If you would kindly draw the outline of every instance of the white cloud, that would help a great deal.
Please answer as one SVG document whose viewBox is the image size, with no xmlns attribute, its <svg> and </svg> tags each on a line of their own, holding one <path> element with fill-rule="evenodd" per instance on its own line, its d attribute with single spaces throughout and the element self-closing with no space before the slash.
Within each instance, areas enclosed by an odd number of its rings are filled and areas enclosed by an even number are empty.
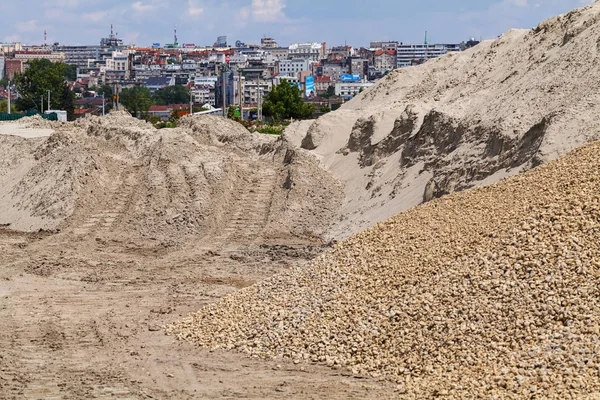
<svg viewBox="0 0 600 400">
<path fill-rule="evenodd" d="M 95 23 L 101 22 L 101 21 L 105 20 L 108 15 L 108 11 L 95 11 L 97 12 L 92 12 L 83 14 L 82 17 L 83 20 Z"/>
<path fill-rule="evenodd" d="M 253 0 L 249 6 L 241 8 L 238 13 L 239 21 L 243 25 L 250 20 L 254 22 L 261 22 L 280 23 L 289 22 L 289 18 L 285 15 L 284 10 L 286 6 L 285 0 Z"/>
<path fill-rule="evenodd" d="M 198 0 L 188 0 L 188 12 L 189 16 L 196 17 L 204 13 L 204 8 L 203 8 Z"/>
<path fill-rule="evenodd" d="M 131 7 L 135 12 L 139 13 L 143 13 L 155 10 L 156 9 L 158 5 L 154 2 L 150 3 L 145 3 L 141 1 L 135 1 L 131 6 Z"/>
<path fill-rule="evenodd" d="M 40 31 L 42 28 L 39 27 L 37 23 L 39 21 L 35 20 L 28 20 L 30 21 L 21 22 L 17 22 L 15 25 L 15 29 L 19 32 L 31 32 Z"/>
<path fill-rule="evenodd" d="M 5 36 L 3 40 L 6 43 L 10 43 L 19 42 L 21 39 L 19 35 L 8 35 L 10 36 Z"/>
<path fill-rule="evenodd" d="M 251 12 L 253 19 L 258 22 L 285 22 L 287 18 L 284 13 L 285 4 L 284 0 L 252 0 L 251 8 Z"/>
<path fill-rule="evenodd" d="M 81 0 L 55 0 L 54 2 L 45 4 L 48 8 L 52 7 L 69 8 L 75 8 L 82 4 Z"/>
<path fill-rule="evenodd" d="M 528 0 L 504 0 L 504 3 L 509 6 L 523 7 L 527 7 L 528 5 Z"/>
</svg>

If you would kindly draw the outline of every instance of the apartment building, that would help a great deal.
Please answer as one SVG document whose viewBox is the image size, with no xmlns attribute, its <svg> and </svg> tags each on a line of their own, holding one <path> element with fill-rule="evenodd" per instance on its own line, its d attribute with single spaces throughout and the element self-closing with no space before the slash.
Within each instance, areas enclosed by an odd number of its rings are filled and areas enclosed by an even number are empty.
<svg viewBox="0 0 600 400">
<path fill-rule="evenodd" d="M 279 75 L 286 76 L 293 76 L 298 77 L 301 71 L 311 71 L 311 61 L 306 59 L 297 58 L 290 60 L 283 60 L 279 61 L 278 66 Z"/>
<path fill-rule="evenodd" d="M 374 42 L 370 42 L 370 49 L 373 50 L 397 50 L 400 43 L 397 41 L 372 41 Z"/>
<path fill-rule="evenodd" d="M 341 96 L 347 99 L 353 97 L 362 91 L 368 89 L 376 84 L 373 82 L 366 82 L 337 82 L 335 85 L 335 93 L 337 96 Z"/>
<path fill-rule="evenodd" d="M 270 49 L 279 47 L 275 39 L 271 38 L 268 38 L 264 37 L 266 38 L 261 38 L 261 48 L 265 49 L 266 48 Z"/>
<path fill-rule="evenodd" d="M 33 60 L 44 59 L 50 60 L 52 62 L 65 62 L 65 56 L 63 53 L 59 53 L 48 51 L 38 51 L 34 52 L 26 51 L 17 51 L 14 55 L 14 59 L 19 60 L 25 63 Z"/>
<path fill-rule="evenodd" d="M 4 56 L 0 56 L 0 79 L 3 79 L 5 75 L 5 58 Z"/>
<path fill-rule="evenodd" d="M 309 60 L 316 62 L 324 58 L 325 52 L 325 43 L 313 43 L 294 43 L 289 46 L 289 58 L 301 58 Z"/>
<path fill-rule="evenodd" d="M 114 51 L 116 52 L 112 52 L 112 56 L 106 60 L 106 71 L 129 71 L 129 54 L 121 52 Z"/>
<path fill-rule="evenodd" d="M 386 70 L 391 70 L 396 68 L 397 57 L 396 54 L 396 50 L 377 50 L 374 55 L 374 66 L 379 69 Z"/>
<path fill-rule="evenodd" d="M 80 68 L 89 68 L 96 61 L 100 59 L 101 46 L 97 45 L 74 46 L 58 45 L 53 47 L 54 51 L 64 54 L 66 64 L 75 65 Z"/>
<path fill-rule="evenodd" d="M 23 66 L 23 62 L 21 60 L 15 59 L 5 59 L 5 76 L 6 76 L 10 79 L 14 79 L 15 74 L 20 74 L 24 72 Z"/>
<path fill-rule="evenodd" d="M 270 48 L 266 49 L 268 52 L 272 54 L 275 59 L 279 60 L 284 60 L 289 58 L 290 52 L 288 47 L 273 47 L 275 48 Z"/>
<path fill-rule="evenodd" d="M 398 47 L 397 54 L 397 59 L 396 63 L 398 68 L 411 66 L 415 60 L 421 61 L 425 61 L 442 56 L 450 52 L 455 52 L 460 51 L 460 44 L 405 44 L 401 43 Z"/>
<path fill-rule="evenodd" d="M 271 80 L 267 80 L 265 81 L 262 80 L 258 81 L 249 81 L 243 82 L 243 101 L 244 105 L 250 106 L 258 104 L 259 93 L 264 102 L 264 96 L 266 96 L 272 89 L 273 84 Z"/>
<path fill-rule="evenodd" d="M 0 43 L 0 54 L 7 54 L 12 53 L 16 51 L 23 51 L 23 47 L 21 43 L 20 42 L 17 42 L 13 43 Z"/>
</svg>

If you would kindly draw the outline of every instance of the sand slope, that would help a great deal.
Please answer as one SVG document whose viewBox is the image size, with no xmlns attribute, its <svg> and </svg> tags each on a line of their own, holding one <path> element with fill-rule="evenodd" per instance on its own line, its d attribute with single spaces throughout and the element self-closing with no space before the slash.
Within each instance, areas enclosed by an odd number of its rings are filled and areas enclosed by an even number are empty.
<svg viewBox="0 0 600 400">
<path fill-rule="evenodd" d="M 325 167 L 345 183 L 346 199 L 338 222 L 333 228 L 331 235 L 344 238 L 390 216 L 430 199 L 478 185 L 491 183 L 557 157 L 600 135 L 600 73 L 598 69 L 598 41 L 600 37 L 600 2 L 542 22 L 534 30 L 511 30 L 495 41 L 487 41 L 465 52 L 447 55 L 418 67 L 395 70 L 374 87 L 362 93 L 339 110 L 325 115 L 308 128 L 301 145 L 319 155 Z M 290 136 L 299 137 L 298 126 L 290 126 Z"/>
</svg>

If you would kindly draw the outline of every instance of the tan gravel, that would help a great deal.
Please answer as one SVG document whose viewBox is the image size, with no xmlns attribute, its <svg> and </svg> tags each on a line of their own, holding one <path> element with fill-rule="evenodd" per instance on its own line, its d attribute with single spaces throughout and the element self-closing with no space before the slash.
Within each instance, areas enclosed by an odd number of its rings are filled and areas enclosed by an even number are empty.
<svg viewBox="0 0 600 400">
<path fill-rule="evenodd" d="M 242 351 L 257 357 L 285 357 L 299 363 L 310 361 L 350 370 L 357 375 L 370 375 L 397 382 L 399 392 L 412 399 L 439 396 L 458 398 L 579 398 L 600 394 L 600 142 L 595 142 L 527 173 L 493 185 L 444 197 L 396 216 L 343 242 L 305 268 L 298 268 L 231 295 L 166 329 L 169 333 L 202 346 Z"/>
</svg>

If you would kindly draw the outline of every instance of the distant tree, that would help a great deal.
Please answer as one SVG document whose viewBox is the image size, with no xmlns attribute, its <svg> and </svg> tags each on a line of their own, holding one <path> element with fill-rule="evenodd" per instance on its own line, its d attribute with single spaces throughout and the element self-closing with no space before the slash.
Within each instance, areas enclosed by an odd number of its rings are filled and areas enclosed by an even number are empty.
<svg viewBox="0 0 600 400">
<path fill-rule="evenodd" d="M 106 84 L 97 89 L 97 94 L 100 96 L 104 95 L 106 99 L 111 99 L 113 95 L 113 90 L 111 86 Z"/>
<path fill-rule="evenodd" d="M 8 100 L 1 100 L 0 103 L 0 113 L 7 113 L 8 111 Z M 17 109 L 14 104 L 11 104 L 11 113 L 16 113 L 17 111 Z"/>
<path fill-rule="evenodd" d="M 64 75 L 65 79 L 72 82 L 77 80 L 77 67 L 76 65 L 66 64 L 66 67 Z"/>
<path fill-rule="evenodd" d="M 61 109 L 67 111 L 74 108 L 74 97 L 72 92 L 66 83 L 65 76 L 68 65 L 61 63 L 53 63 L 46 59 L 30 60 L 28 69 L 22 74 L 16 76 L 15 82 L 19 96 L 16 102 L 17 109 L 26 110 L 34 108 L 39 110 L 42 96 L 46 102 L 49 90 L 51 93 L 51 104 L 44 103 L 44 109 Z"/>
<path fill-rule="evenodd" d="M 74 110 L 75 92 L 71 91 L 67 83 L 64 81 L 62 91 L 60 92 L 59 103 L 59 109 L 67 112 L 67 120 L 70 121 L 74 120 L 75 116 L 74 114 Z"/>
<path fill-rule="evenodd" d="M 134 116 L 141 118 L 145 117 L 150 107 L 153 103 L 152 94 L 148 88 L 141 86 L 135 86 L 137 87 L 123 89 L 120 94 L 120 103 Z"/>
<path fill-rule="evenodd" d="M 327 91 L 320 94 L 319 95 L 320 97 L 327 98 L 335 97 L 335 87 L 333 86 L 328 86 Z"/>
<path fill-rule="evenodd" d="M 280 84 L 274 87 L 272 91 L 266 96 L 263 106 L 263 111 L 264 115 L 269 116 L 276 120 L 293 118 L 298 119 L 305 119 L 311 117 L 313 112 L 313 106 L 303 102 L 299 88 L 295 85 L 290 84 L 287 80 L 282 80 Z"/>
<path fill-rule="evenodd" d="M 7 76 L 3 77 L 5 78 L 0 79 L 0 86 L 5 87 L 5 89 L 8 85 L 8 82 L 9 80 Z"/>
<path fill-rule="evenodd" d="M 333 111 L 334 111 L 340 108 L 341 106 L 341 104 L 335 103 L 337 104 L 332 104 L 331 109 Z"/>
<path fill-rule="evenodd" d="M 183 104 L 189 103 L 190 98 L 190 94 L 183 85 L 177 85 L 173 86 L 169 86 L 158 90 L 154 93 L 153 97 L 155 104 L 160 105 Z"/>
</svg>

